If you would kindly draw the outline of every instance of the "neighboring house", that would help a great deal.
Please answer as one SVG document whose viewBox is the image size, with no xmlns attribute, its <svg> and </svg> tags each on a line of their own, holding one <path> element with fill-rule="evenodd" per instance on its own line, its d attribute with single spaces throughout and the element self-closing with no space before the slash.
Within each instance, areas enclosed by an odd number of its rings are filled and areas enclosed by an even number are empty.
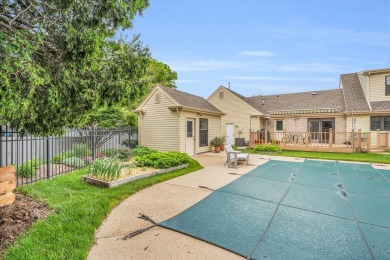
<svg viewBox="0 0 390 260">
<path fill-rule="evenodd" d="M 222 135 L 230 135 L 230 124 L 238 125 L 234 130 L 234 137 L 239 137 L 238 133 L 242 129 L 244 139 L 249 140 L 249 131 L 256 131 L 262 129 L 266 129 L 272 132 L 283 132 L 284 128 L 291 132 L 305 132 L 307 128 L 311 132 L 327 131 L 331 128 L 335 131 L 345 131 L 345 115 L 341 112 L 345 110 L 344 101 L 342 97 L 342 90 L 335 90 L 315 91 L 299 93 L 264 96 L 246 97 L 224 87 L 220 87 L 209 97 L 208 101 L 227 114 L 222 120 L 223 124 L 227 127 L 222 126 Z M 234 106 L 228 105 L 233 99 L 236 103 Z M 242 109 L 241 107 L 247 105 L 250 109 Z"/>
<path fill-rule="evenodd" d="M 160 86 L 156 86 L 135 111 L 138 113 L 139 138 L 139 144 L 145 146 L 151 147 L 160 151 L 176 151 L 185 152 L 190 155 L 210 151 L 211 148 L 209 144 L 211 139 L 221 135 L 221 116 L 225 114 L 203 98 L 170 88 Z"/>
<path fill-rule="evenodd" d="M 250 132 L 266 129 L 274 133 L 286 131 L 291 132 L 310 132 L 311 142 L 315 141 L 321 143 L 329 141 L 329 136 L 321 134 L 331 131 L 341 133 L 361 130 L 363 132 L 376 131 L 371 134 L 371 145 L 375 147 L 377 139 L 376 130 L 390 131 L 390 69 L 381 69 L 340 75 L 340 85 L 339 89 L 306 92 L 263 96 L 246 97 L 222 86 L 217 89 L 207 100 L 227 115 L 222 118 L 222 134 L 235 137 L 241 136 L 248 140 Z M 342 135 L 334 136 L 334 142 L 341 142 Z M 387 141 L 385 146 L 389 146 Z"/>
<path fill-rule="evenodd" d="M 245 140 L 249 140 L 249 135 L 250 129 L 259 129 L 263 128 L 263 121 L 264 116 L 262 112 L 255 108 L 252 103 L 248 102 L 247 98 L 222 86 L 221 85 L 207 100 L 220 110 L 227 114 L 221 118 L 221 134 L 226 136 L 226 143 L 235 144 L 235 138 L 244 138 Z"/>
<path fill-rule="evenodd" d="M 355 121 L 352 121 L 351 115 L 347 121 L 347 129 L 352 129 L 353 126 L 356 129 L 360 129 L 364 132 L 380 130 L 381 131 L 390 131 L 390 68 L 384 69 L 370 70 L 357 73 L 341 75 L 340 86 L 344 91 L 344 95 L 348 114 L 353 113 Z M 377 134 L 372 134 L 372 143 L 376 143 Z"/>
</svg>

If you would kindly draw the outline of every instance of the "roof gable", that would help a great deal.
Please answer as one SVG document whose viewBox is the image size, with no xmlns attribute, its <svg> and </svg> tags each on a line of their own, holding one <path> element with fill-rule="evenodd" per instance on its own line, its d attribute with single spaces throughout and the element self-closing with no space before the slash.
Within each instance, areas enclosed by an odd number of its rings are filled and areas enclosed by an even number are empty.
<svg viewBox="0 0 390 260">
<path fill-rule="evenodd" d="M 229 93 L 237 99 L 255 112 L 261 114 L 262 112 L 257 109 L 251 104 L 248 102 L 248 98 L 234 91 L 223 86 L 220 86 L 217 90 L 212 93 L 207 100 L 209 101 L 222 90 L 227 92 L 228 93 Z"/>
<path fill-rule="evenodd" d="M 221 111 L 205 99 L 202 97 L 194 95 L 174 89 L 163 86 L 159 86 L 164 92 L 176 101 L 177 105 L 196 110 L 209 111 L 214 113 L 218 113 L 223 114 Z"/>
<path fill-rule="evenodd" d="M 341 88 L 342 88 L 345 101 L 346 110 L 349 111 L 370 111 L 370 108 L 367 101 L 365 96 L 360 82 L 357 73 L 353 73 L 349 74 L 342 74 L 340 77 Z"/>
<path fill-rule="evenodd" d="M 363 71 L 361 73 L 366 76 L 372 75 L 373 74 L 388 73 L 390 72 L 390 68 L 385 68 L 381 69 L 378 69 Z"/>
<path fill-rule="evenodd" d="M 157 85 L 156 85 L 143 101 L 141 103 L 137 108 L 135 111 L 141 111 L 142 109 L 145 105 L 155 93 L 158 90 L 163 93 L 166 97 L 176 105 L 181 105 L 178 102 L 169 95 L 165 94 L 167 93 L 163 91 L 160 90 L 162 90 L 161 86 Z"/>
</svg>

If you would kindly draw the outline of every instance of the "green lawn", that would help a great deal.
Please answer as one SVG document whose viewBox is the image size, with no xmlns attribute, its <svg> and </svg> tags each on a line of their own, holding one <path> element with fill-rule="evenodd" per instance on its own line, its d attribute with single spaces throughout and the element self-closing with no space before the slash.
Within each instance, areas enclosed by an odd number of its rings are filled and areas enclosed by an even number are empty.
<svg viewBox="0 0 390 260">
<path fill-rule="evenodd" d="M 315 152 L 291 151 L 282 151 L 282 152 L 274 155 L 293 157 L 318 159 L 340 160 L 341 161 L 353 161 L 373 163 L 383 163 L 390 164 L 390 155 L 383 154 L 365 153 L 337 153 Z M 252 149 L 248 149 L 250 153 L 254 153 Z"/>
<path fill-rule="evenodd" d="M 86 169 L 81 170 L 60 176 L 47 181 L 41 181 L 31 185 L 19 187 L 18 190 L 31 196 L 41 201 L 45 201 L 52 210 L 47 219 L 39 221 L 33 224 L 32 228 L 13 245 L 8 248 L 6 252 L 6 259 L 85 259 L 94 241 L 94 233 L 113 208 L 126 198 L 138 191 L 150 186 L 194 171 L 202 168 L 197 161 L 191 161 L 189 165 L 186 169 L 178 170 L 170 173 L 157 175 L 122 185 L 118 187 L 108 189 L 95 187 L 87 184 L 81 181 L 81 176 L 86 174 Z"/>
</svg>

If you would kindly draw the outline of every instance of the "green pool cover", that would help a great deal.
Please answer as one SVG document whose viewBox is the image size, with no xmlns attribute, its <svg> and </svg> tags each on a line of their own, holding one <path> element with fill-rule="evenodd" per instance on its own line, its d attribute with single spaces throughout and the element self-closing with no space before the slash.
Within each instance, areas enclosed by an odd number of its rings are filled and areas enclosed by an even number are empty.
<svg viewBox="0 0 390 260">
<path fill-rule="evenodd" d="M 390 170 L 378 170 L 367 164 L 359 164 L 306 160 L 302 163 L 270 160 L 231 183 L 215 191 L 197 204 L 159 225 L 197 238 L 251 259 L 390 259 Z"/>
</svg>

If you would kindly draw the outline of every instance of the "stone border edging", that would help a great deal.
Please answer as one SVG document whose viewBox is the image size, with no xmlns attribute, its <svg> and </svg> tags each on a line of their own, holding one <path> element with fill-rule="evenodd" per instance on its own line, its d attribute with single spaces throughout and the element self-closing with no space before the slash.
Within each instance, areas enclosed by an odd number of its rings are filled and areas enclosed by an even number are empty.
<svg viewBox="0 0 390 260">
<path fill-rule="evenodd" d="M 155 171 L 135 176 L 130 176 L 123 179 L 115 180 L 110 182 L 93 178 L 90 174 L 82 176 L 82 180 L 85 182 L 98 186 L 110 188 L 111 187 L 115 187 L 128 182 L 134 181 L 138 179 L 149 177 L 157 174 L 166 173 L 181 169 L 188 167 L 188 164 L 185 164 L 165 169 L 159 169 Z"/>
</svg>

